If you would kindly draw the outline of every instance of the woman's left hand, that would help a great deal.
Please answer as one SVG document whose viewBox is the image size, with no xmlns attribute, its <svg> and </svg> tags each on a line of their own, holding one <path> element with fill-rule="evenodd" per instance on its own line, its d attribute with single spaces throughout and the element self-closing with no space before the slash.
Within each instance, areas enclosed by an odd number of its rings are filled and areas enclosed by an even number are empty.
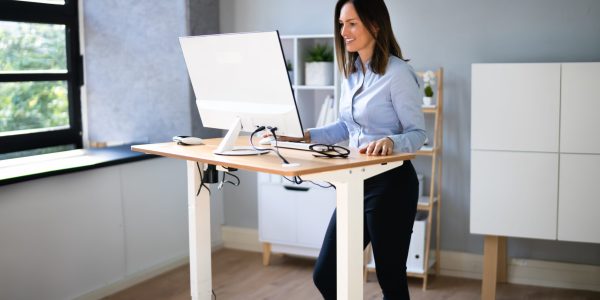
<svg viewBox="0 0 600 300">
<path fill-rule="evenodd" d="M 366 154 L 370 156 L 380 156 L 378 155 L 384 156 L 392 154 L 394 145 L 393 141 L 390 138 L 387 137 L 371 142 L 365 147 L 359 149 L 359 153 Z"/>
</svg>

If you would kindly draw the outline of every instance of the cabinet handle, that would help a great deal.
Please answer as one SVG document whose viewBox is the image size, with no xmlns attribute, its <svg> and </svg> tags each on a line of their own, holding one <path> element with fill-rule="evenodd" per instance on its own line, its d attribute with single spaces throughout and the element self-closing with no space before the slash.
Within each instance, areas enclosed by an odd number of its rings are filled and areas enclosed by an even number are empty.
<svg viewBox="0 0 600 300">
<path fill-rule="evenodd" d="M 306 187 L 302 187 L 292 186 L 284 185 L 283 187 L 287 190 L 296 191 L 300 191 L 305 192 L 309 190 L 311 188 Z"/>
</svg>

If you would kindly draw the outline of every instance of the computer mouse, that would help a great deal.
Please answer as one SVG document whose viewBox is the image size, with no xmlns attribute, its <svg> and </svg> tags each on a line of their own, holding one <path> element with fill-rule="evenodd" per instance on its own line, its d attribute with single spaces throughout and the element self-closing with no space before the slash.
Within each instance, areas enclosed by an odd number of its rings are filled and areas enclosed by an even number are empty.
<svg viewBox="0 0 600 300">
<path fill-rule="evenodd" d="M 266 137 L 260 140 L 259 143 L 261 145 L 271 145 L 271 142 L 275 140 L 274 139 L 273 136 L 270 136 Z"/>
<path fill-rule="evenodd" d="M 174 138 L 173 136 L 173 141 L 177 142 L 180 145 L 200 145 L 204 144 L 204 142 L 201 138 L 189 136 L 175 136 Z"/>
</svg>

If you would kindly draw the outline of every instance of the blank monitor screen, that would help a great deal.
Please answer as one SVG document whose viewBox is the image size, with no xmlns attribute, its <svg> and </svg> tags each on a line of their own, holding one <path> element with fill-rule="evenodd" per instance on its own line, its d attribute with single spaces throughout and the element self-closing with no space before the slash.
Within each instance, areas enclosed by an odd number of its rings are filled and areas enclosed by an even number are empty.
<svg viewBox="0 0 600 300">
<path fill-rule="evenodd" d="M 180 42 L 195 95 L 197 107 L 204 126 L 228 130 L 237 119 L 241 120 L 241 131 L 252 132 L 258 126 L 278 127 L 277 134 L 295 137 L 303 137 L 303 131 L 294 96 L 286 68 L 285 60 L 277 31 L 267 32 L 227 34 L 180 37 Z"/>
</svg>

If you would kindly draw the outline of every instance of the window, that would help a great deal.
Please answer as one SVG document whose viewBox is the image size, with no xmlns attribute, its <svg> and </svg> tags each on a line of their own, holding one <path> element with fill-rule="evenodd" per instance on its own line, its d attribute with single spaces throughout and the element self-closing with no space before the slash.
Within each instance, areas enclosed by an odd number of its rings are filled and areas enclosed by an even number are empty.
<svg viewBox="0 0 600 300">
<path fill-rule="evenodd" d="M 28 155 L 61 149 L 82 148 L 80 98 L 80 87 L 83 82 L 82 76 L 82 59 L 79 49 L 79 26 L 77 0 L 18 1 L 0 1 L 0 158 Z"/>
</svg>

